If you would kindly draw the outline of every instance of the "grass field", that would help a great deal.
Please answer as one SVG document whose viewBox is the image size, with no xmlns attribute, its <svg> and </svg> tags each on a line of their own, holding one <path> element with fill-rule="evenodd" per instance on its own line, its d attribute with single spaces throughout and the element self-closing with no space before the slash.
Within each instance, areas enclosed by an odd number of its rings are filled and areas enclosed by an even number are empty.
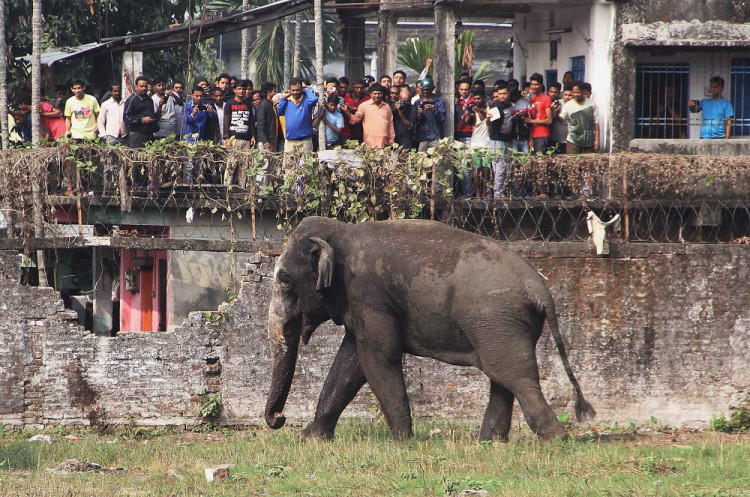
<svg viewBox="0 0 750 497">
<path fill-rule="evenodd" d="M 383 422 L 342 422 L 333 441 L 299 441 L 296 427 L 274 431 L 264 428 L 236 431 L 224 430 L 199 433 L 176 433 L 137 428 L 112 433 L 68 432 L 58 429 L 41 432 L 51 436 L 52 444 L 28 441 L 34 432 L 0 431 L 0 496 L 160 496 L 179 495 L 202 496 L 435 496 L 456 495 L 465 490 L 486 490 L 490 496 L 731 496 L 750 495 L 750 435 L 672 430 L 654 425 L 628 430 L 575 432 L 569 441 L 541 442 L 528 432 L 514 430 L 510 443 L 477 443 L 477 427 L 439 422 L 418 422 L 415 439 L 405 442 L 392 441 Z M 74 458 L 121 471 L 103 472 L 63 472 L 58 469 L 64 461 Z M 222 464 L 232 465 L 228 479 L 207 483 L 203 469 Z"/>
</svg>

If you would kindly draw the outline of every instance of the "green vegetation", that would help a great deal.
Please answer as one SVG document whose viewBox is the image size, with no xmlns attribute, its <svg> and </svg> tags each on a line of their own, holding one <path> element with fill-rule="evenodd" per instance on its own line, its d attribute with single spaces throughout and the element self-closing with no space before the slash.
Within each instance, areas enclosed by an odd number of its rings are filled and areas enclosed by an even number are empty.
<svg viewBox="0 0 750 497">
<path fill-rule="evenodd" d="M 710 428 L 714 431 L 727 433 L 735 431 L 750 431 L 750 409 L 746 408 L 739 408 L 732 411 L 729 419 L 727 419 L 723 413 L 717 416 L 712 417 L 709 424 Z"/>
<path fill-rule="evenodd" d="M 619 432 L 608 437 L 579 433 L 572 440 L 543 443 L 526 431 L 513 431 L 511 443 L 477 443 L 476 427 L 445 422 L 417 422 L 415 439 L 405 442 L 393 441 L 382 419 L 373 422 L 346 421 L 341 424 L 333 441 L 310 440 L 302 443 L 297 436 L 298 428 L 287 428 L 277 431 L 261 428 L 236 431 L 227 430 L 201 433 L 180 433 L 140 428 L 102 435 L 88 431 L 52 436 L 52 444 L 28 442 L 33 432 L 0 431 L 0 495 L 127 495 L 428 496 L 455 495 L 464 490 L 487 490 L 491 496 L 633 495 L 726 496 L 750 495 L 750 434 L 657 430 L 650 426 L 635 432 Z M 123 471 L 68 473 L 54 471 L 63 461 L 73 458 Z M 203 469 L 222 464 L 232 465 L 228 479 L 207 483 Z"/>
</svg>

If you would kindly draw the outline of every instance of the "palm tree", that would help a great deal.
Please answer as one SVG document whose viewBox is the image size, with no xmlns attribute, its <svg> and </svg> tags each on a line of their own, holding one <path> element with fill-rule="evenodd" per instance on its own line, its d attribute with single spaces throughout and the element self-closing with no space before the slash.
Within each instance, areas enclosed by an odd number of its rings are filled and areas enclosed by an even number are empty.
<svg viewBox="0 0 750 497">
<path fill-rule="evenodd" d="M 434 51 L 433 40 L 415 37 L 408 38 L 398 51 L 398 63 L 409 68 L 420 74 L 424 67 L 426 58 L 434 58 Z M 471 73 L 474 57 L 474 31 L 466 30 L 456 39 L 455 68 L 454 80 L 458 80 L 462 71 L 467 70 Z M 489 61 L 484 61 L 472 75 L 474 81 L 485 80 L 492 74 L 493 69 Z"/>
<path fill-rule="evenodd" d="M 279 20 L 265 25 L 250 46 L 249 59 L 255 63 L 256 67 L 255 79 L 259 82 L 269 81 L 278 83 L 284 81 L 284 47 L 285 43 L 283 21 Z M 334 14 L 323 14 L 323 31 L 324 63 L 331 62 L 340 51 L 340 43 L 337 28 L 338 23 Z M 292 73 L 313 80 L 315 76 L 315 70 L 314 66 L 315 56 L 314 46 L 307 46 L 299 44 L 299 55 L 292 54 Z M 213 0 L 207 4 L 207 9 L 228 12 L 234 11 L 241 7 L 240 0 Z M 312 8 L 296 15 L 296 20 L 290 34 L 290 38 L 298 36 L 301 32 L 301 27 L 314 19 Z M 269 4 L 272 0 L 251 0 L 249 4 L 253 7 Z"/>
</svg>

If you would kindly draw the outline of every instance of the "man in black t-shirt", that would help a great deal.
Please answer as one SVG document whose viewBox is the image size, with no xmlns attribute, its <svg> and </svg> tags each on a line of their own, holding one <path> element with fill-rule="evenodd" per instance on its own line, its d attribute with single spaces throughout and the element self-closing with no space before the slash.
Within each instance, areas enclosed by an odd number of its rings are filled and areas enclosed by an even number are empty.
<svg viewBox="0 0 750 497">
<path fill-rule="evenodd" d="M 226 147 L 238 150 L 252 150 L 255 145 L 256 126 L 254 109 L 251 102 L 245 99 L 245 95 L 248 88 L 248 80 L 239 80 L 234 91 L 234 97 L 224 104 L 224 118 L 223 133 Z M 224 176 L 224 184 L 229 187 L 233 182 L 233 178 L 236 167 L 235 160 L 228 160 Z M 246 174 L 242 165 L 237 172 L 237 184 L 244 188 L 246 184 Z M 240 162 L 244 164 L 245 160 Z"/>
<path fill-rule="evenodd" d="M 510 102 L 510 93 L 507 85 L 503 84 L 493 91 L 493 98 L 489 106 L 492 117 L 489 132 L 491 150 L 499 156 L 493 165 L 494 177 L 493 187 L 494 191 L 494 198 L 497 200 L 505 198 L 505 185 L 508 167 L 507 152 L 513 138 L 513 106 Z"/>
</svg>

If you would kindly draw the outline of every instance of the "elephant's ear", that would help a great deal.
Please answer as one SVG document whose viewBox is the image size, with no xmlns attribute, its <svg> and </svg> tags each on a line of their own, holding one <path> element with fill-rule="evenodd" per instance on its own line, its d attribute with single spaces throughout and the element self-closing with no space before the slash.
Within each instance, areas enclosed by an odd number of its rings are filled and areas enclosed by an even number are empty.
<svg viewBox="0 0 750 497">
<path fill-rule="evenodd" d="M 318 275 L 316 290 L 320 291 L 322 289 L 331 286 L 333 274 L 334 250 L 326 241 L 316 237 L 311 237 L 310 239 L 314 246 L 313 249 L 313 254 L 318 253 L 317 271 Z"/>
</svg>

